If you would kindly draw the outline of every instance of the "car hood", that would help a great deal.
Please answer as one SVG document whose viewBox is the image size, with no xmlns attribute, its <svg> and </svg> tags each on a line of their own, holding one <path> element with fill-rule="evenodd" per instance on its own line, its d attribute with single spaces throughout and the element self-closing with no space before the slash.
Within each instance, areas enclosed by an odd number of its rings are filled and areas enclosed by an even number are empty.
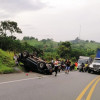
<svg viewBox="0 0 100 100">
<path fill-rule="evenodd" d="M 100 63 L 92 63 L 92 65 L 100 65 Z"/>
<path fill-rule="evenodd" d="M 93 63 L 89 65 L 89 67 L 93 67 L 93 65 L 100 65 L 100 63 Z"/>
</svg>

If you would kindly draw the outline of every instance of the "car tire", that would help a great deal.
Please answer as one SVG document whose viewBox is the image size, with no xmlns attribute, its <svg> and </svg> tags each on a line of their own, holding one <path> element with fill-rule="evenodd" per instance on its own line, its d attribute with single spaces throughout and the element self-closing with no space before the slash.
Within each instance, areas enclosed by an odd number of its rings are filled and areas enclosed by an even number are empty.
<svg viewBox="0 0 100 100">
<path fill-rule="evenodd" d="M 45 63 L 43 62 L 39 62 L 37 67 L 38 67 L 39 70 L 43 70 L 45 67 Z"/>
<path fill-rule="evenodd" d="M 23 51 L 23 57 L 25 58 L 29 57 L 29 53 L 25 51 L 24 53 Z"/>
</svg>

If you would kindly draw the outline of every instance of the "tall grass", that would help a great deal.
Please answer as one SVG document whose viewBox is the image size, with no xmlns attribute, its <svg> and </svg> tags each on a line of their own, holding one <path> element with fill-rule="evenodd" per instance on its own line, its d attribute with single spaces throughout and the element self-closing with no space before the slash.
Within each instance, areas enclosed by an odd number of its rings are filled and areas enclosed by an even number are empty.
<svg viewBox="0 0 100 100">
<path fill-rule="evenodd" d="M 13 52 L 8 52 L 7 50 L 7 52 L 0 49 L 0 73 L 10 73 L 14 72 L 14 69 L 13 68 L 15 65 L 13 58 L 14 54 Z"/>
</svg>

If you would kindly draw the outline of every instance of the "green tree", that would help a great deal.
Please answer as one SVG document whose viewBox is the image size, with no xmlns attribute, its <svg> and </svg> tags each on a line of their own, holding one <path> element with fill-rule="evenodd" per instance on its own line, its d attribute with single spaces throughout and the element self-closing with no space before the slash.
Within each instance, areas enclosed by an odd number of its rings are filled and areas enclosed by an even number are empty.
<svg viewBox="0 0 100 100">
<path fill-rule="evenodd" d="M 3 33 L 3 31 L 0 25 L 0 37 Z"/>
<path fill-rule="evenodd" d="M 2 32 L 2 34 L 6 35 L 7 33 L 8 30 L 11 34 L 11 36 L 12 37 L 14 36 L 12 34 L 15 33 L 22 33 L 21 29 L 19 28 L 17 22 L 11 21 L 1 21 L 0 27 L 1 26 L 0 28 Z"/>
<path fill-rule="evenodd" d="M 2 34 L 6 34 L 6 32 L 8 29 L 8 22 L 6 21 L 1 21 L 1 25 L 0 26 L 1 26 Z"/>
<path fill-rule="evenodd" d="M 59 57 L 68 58 L 70 57 L 71 48 L 71 46 L 70 42 L 63 42 L 59 45 L 58 50 L 58 54 L 61 56 Z"/>
</svg>

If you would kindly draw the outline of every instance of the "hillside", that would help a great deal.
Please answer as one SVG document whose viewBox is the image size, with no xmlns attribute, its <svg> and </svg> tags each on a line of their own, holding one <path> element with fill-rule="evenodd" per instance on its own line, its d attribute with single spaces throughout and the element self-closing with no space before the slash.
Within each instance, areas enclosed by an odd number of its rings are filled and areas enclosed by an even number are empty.
<svg viewBox="0 0 100 100">
<path fill-rule="evenodd" d="M 55 51 L 58 46 L 58 42 L 56 42 L 51 39 L 44 39 L 39 41 L 38 39 L 33 38 L 31 39 L 30 37 L 29 39 L 25 39 L 21 41 L 24 42 L 26 42 L 30 45 L 35 47 L 41 49 L 46 52 L 50 52 Z"/>
<path fill-rule="evenodd" d="M 23 42 L 27 42 L 29 44 L 38 48 L 45 49 L 47 51 L 51 51 L 59 47 L 57 46 L 62 42 L 56 42 L 51 39 L 46 39 L 48 40 L 44 39 L 40 41 L 37 40 L 39 39 L 31 38 L 33 39 L 29 39 L 23 40 Z M 80 49 L 84 49 L 82 48 L 96 51 L 98 47 L 99 49 L 100 47 L 100 43 L 94 41 L 90 41 L 86 40 L 86 41 L 78 39 L 77 37 L 75 40 L 69 41 L 71 44 L 72 49 L 77 49 L 75 48 Z"/>
<path fill-rule="evenodd" d="M 86 41 L 78 39 L 77 37 L 76 39 L 71 41 L 72 47 L 73 48 L 75 48 L 82 49 L 82 48 L 96 51 L 98 47 L 99 49 L 100 47 L 100 43 L 94 41 L 90 41 L 86 40 Z"/>
</svg>

